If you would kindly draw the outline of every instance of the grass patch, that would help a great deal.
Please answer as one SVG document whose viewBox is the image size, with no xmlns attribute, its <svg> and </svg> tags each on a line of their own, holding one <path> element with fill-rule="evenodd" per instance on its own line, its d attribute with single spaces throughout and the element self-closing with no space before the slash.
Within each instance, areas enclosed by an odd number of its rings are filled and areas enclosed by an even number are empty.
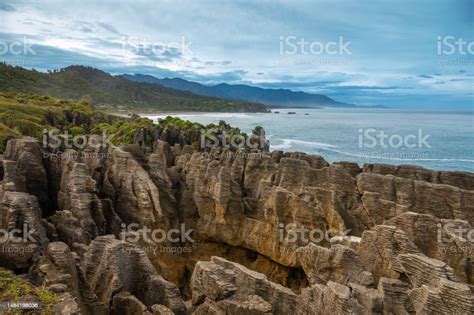
<svg viewBox="0 0 474 315">
<path fill-rule="evenodd" d="M 0 301 L 2 302 L 39 301 L 42 305 L 41 314 L 51 314 L 51 309 L 55 302 L 57 302 L 59 298 L 57 295 L 43 287 L 36 287 L 24 279 L 17 276 L 12 272 L 4 268 L 0 268 Z M 5 312 L 5 314 L 22 314 L 23 310 L 10 310 Z"/>
</svg>

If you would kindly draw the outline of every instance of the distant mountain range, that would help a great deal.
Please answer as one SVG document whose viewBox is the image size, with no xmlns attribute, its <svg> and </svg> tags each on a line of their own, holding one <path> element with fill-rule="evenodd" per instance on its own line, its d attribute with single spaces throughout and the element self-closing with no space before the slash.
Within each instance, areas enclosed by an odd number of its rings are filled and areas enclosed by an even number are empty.
<svg viewBox="0 0 474 315">
<path fill-rule="evenodd" d="M 319 94 L 313 94 L 285 89 L 268 89 L 239 84 L 233 85 L 223 83 L 211 86 L 204 85 L 199 83 L 177 78 L 166 78 L 160 79 L 150 75 L 136 74 L 133 75 L 125 74 L 124 77 L 132 81 L 139 82 L 156 83 L 166 87 L 189 92 L 204 96 L 247 101 L 261 103 L 271 107 L 317 107 L 338 107 L 342 108 L 359 107 L 355 105 L 339 102 L 327 96 Z"/>
<path fill-rule="evenodd" d="M 46 73 L 33 70 L 29 70 L 19 67 L 15 67 L 0 63 L 0 92 L 11 92 L 30 93 L 72 100 L 86 100 L 93 105 L 115 110 L 146 111 L 205 111 L 228 112 L 267 112 L 267 107 L 262 104 L 252 102 L 226 99 L 222 99 L 194 94 L 190 92 L 169 88 L 162 85 L 131 81 L 122 76 L 114 76 L 94 68 L 82 66 L 70 66 L 66 68 Z"/>
</svg>

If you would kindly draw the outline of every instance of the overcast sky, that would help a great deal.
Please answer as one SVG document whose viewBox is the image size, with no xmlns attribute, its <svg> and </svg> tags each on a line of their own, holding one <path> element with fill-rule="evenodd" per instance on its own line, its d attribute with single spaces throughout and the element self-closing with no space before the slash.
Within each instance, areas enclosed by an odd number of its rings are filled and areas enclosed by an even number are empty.
<svg viewBox="0 0 474 315">
<path fill-rule="evenodd" d="M 264 87 L 283 88 L 325 94 L 339 101 L 368 105 L 380 104 L 393 107 L 442 108 L 449 109 L 474 108 L 474 1 L 427 0 L 423 1 L 335 1 L 331 0 L 305 1 L 112 1 L 16 1 L 0 0 L 0 59 L 21 66 L 43 70 L 60 68 L 73 64 L 89 65 L 115 74 L 128 73 L 150 74 L 159 77 L 179 77 L 207 84 L 222 83 L 241 83 Z"/>
</svg>

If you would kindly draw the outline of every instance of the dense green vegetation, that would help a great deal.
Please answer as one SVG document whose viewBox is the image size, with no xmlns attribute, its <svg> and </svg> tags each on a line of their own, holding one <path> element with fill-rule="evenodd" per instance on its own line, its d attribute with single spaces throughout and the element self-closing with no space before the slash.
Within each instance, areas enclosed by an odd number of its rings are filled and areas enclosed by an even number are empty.
<svg viewBox="0 0 474 315">
<path fill-rule="evenodd" d="M 157 128 L 149 119 L 136 117 L 134 119 L 110 115 L 95 109 L 85 102 L 74 102 L 43 96 L 38 96 L 29 94 L 11 93 L 0 93 L 0 152 L 4 152 L 6 141 L 10 138 L 15 138 L 26 136 L 41 138 L 45 132 L 55 128 L 63 132 L 67 131 L 71 136 L 93 134 L 91 133 L 101 134 L 104 130 L 115 136 L 112 139 L 114 144 L 131 143 L 138 128 L 146 128 L 151 131 Z"/>
<path fill-rule="evenodd" d="M 22 136 L 28 136 L 40 138 L 45 130 L 48 130 L 54 127 L 62 131 L 67 130 L 72 134 L 87 133 L 91 131 L 93 125 L 102 122 L 109 122 L 117 118 L 94 109 L 85 102 L 81 102 L 77 103 L 44 96 L 28 95 L 17 93 L 0 93 L 0 152 L 4 152 L 6 140 L 10 138 L 14 138 Z"/>
<path fill-rule="evenodd" d="M 144 118 L 135 118 L 128 120 L 116 120 L 113 124 L 105 123 L 101 123 L 96 125 L 92 131 L 92 133 L 101 135 L 105 133 L 111 136 L 110 140 L 114 145 L 127 144 L 133 143 L 134 137 L 139 129 L 143 129 L 144 131 L 145 142 L 148 146 L 152 146 L 154 142 L 153 134 L 157 127 L 150 119 Z"/>
<path fill-rule="evenodd" d="M 141 135 L 137 141 L 143 141 L 146 146 L 153 147 L 154 142 L 164 133 L 165 140 L 173 142 L 183 142 L 198 147 L 203 131 L 208 138 L 222 137 L 225 133 L 226 143 L 230 143 L 232 137 L 238 136 L 243 140 L 247 139 L 248 135 L 222 121 L 217 124 L 204 125 L 175 117 L 169 116 L 154 123 L 149 119 L 137 116 L 122 117 L 108 114 L 94 108 L 85 101 L 75 102 L 44 96 L 16 93 L 0 93 L 0 153 L 4 152 L 7 139 L 26 136 L 42 138 L 44 134 L 53 128 L 57 129 L 62 133 L 67 132 L 70 137 L 93 134 L 103 135 L 105 131 L 109 140 L 115 145 L 137 143 L 136 134 Z M 257 126 L 252 134 L 259 135 L 263 127 Z"/>
<path fill-rule="evenodd" d="M 10 271 L 2 268 L 0 268 L 0 302 L 14 302 L 39 301 L 42 305 L 41 314 L 51 314 L 51 308 L 58 298 L 57 295 L 42 287 L 36 287 L 27 281 L 17 276 Z M 20 310 L 12 310 L 5 313 L 7 314 L 23 314 L 24 312 Z"/>
<path fill-rule="evenodd" d="M 44 73 L 19 67 L 13 67 L 0 62 L 0 91 L 9 92 L 31 93 L 75 101 L 83 100 L 97 107 L 111 111 L 132 111 L 136 112 L 153 111 L 207 111 L 230 112 L 264 112 L 267 108 L 262 104 L 231 100 L 227 100 L 201 96 L 188 92 L 171 89 L 158 84 L 134 82 L 129 80 L 122 76 L 114 76 L 93 68 L 81 66 L 72 66 L 56 71 Z"/>
</svg>

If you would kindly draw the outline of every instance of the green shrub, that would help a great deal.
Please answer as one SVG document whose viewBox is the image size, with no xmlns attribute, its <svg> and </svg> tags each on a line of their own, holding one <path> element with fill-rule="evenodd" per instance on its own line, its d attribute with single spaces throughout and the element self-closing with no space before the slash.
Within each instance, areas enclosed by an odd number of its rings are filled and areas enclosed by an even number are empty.
<svg viewBox="0 0 474 315">
<path fill-rule="evenodd" d="M 74 127 L 71 127 L 69 130 L 70 134 L 73 136 L 84 135 L 86 134 L 85 130 L 81 127 L 77 127 L 78 126 Z"/>
<path fill-rule="evenodd" d="M 32 296 L 36 296 L 43 307 L 41 314 L 49 314 L 51 308 L 58 299 L 57 295 L 43 287 L 36 287 L 24 279 L 17 276 L 9 270 L 0 267 L 0 302 L 5 302 L 9 301 L 18 302 L 27 297 L 31 299 Z"/>
</svg>

